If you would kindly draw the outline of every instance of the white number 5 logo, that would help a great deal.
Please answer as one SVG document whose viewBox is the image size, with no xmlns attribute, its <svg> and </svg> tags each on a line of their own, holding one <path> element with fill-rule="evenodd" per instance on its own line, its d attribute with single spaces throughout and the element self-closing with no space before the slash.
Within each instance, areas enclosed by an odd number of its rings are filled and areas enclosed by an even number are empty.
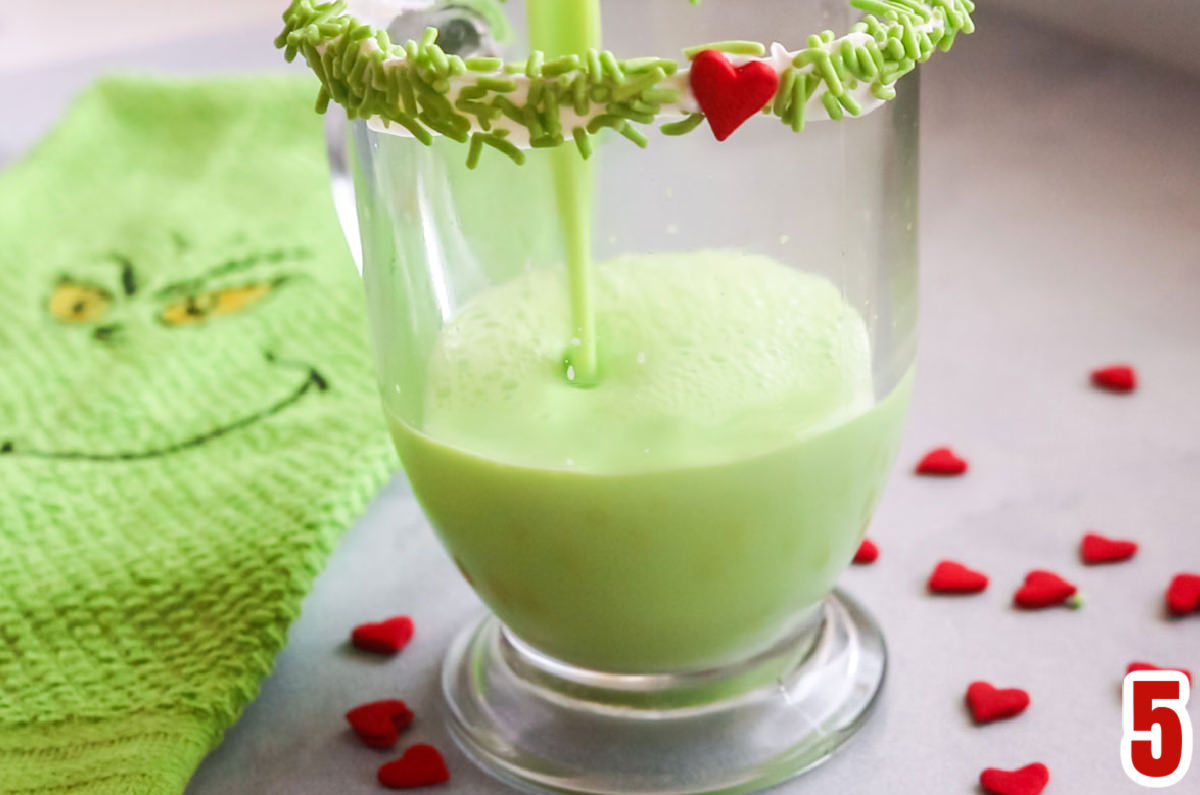
<svg viewBox="0 0 1200 795">
<path fill-rule="evenodd" d="M 1188 678 L 1180 671 L 1148 670 L 1129 673 L 1124 679 L 1122 704 L 1123 734 L 1121 745 L 1121 761 L 1127 776 L 1135 783 L 1148 788 L 1166 788 L 1179 782 L 1189 770 L 1193 748 L 1192 725 L 1185 709 L 1190 691 Z"/>
</svg>

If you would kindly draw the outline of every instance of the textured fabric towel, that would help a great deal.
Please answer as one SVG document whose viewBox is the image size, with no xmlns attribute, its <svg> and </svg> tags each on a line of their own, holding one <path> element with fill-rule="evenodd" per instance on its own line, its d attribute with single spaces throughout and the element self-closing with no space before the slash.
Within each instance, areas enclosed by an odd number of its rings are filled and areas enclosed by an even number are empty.
<svg viewBox="0 0 1200 795">
<path fill-rule="evenodd" d="M 383 482 L 394 462 L 378 403 L 365 337 L 361 289 L 333 214 L 311 82 L 272 76 L 183 82 L 137 78 L 105 79 L 83 93 L 54 131 L 25 159 L 0 176 L 0 793 L 180 793 L 200 760 L 257 692 L 317 571 L 339 536 Z"/>
</svg>

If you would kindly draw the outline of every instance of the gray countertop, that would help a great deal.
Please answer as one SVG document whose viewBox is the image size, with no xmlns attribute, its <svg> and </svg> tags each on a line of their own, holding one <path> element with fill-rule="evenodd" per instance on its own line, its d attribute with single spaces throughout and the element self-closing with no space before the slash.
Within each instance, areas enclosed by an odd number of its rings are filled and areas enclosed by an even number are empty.
<svg viewBox="0 0 1200 795">
<path fill-rule="evenodd" d="M 899 464 L 871 531 L 883 551 L 876 565 L 849 570 L 841 584 L 872 608 L 889 638 L 891 669 L 880 707 L 856 740 L 828 764 L 778 790 L 789 793 L 971 793 L 981 768 L 1044 761 L 1053 770 L 1049 793 L 1131 793 L 1140 791 L 1120 772 L 1119 684 L 1127 661 L 1145 659 L 1200 670 L 1200 618 L 1169 622 L 1162 616 L 1162 592 L 1174 571 L 1200 569 L 1200 201 L 1200 82 L 1119 55 L 1048 35 L 1015 20 L 981 12 L 978 33 L 927 66 L 923 88 L 923 311 L 918 388 Z M 448 641 L 478 604 L 441 551 L 399 476 L 346 535 L 309 598 L 261 695 L 197 772 L 187 795 L 304 795 L 376 792 L 374 769 L 388 757 L 357 745 L 340 720 L 344 709 L 370 699 L 402 696 L 420 715 L 409 737 L 444 748 L 454 777 L 446 793 L 495 792 L 501 790 L 458 753 L 442 727 L 437 667 Z M 222 40 L 147 50 L 0 80 L 8 107 L 0 132 L 0 160 L 19 152 L 45 128 L 80 84 L 102 68 L 143 67 L 185 71 L 274 65 L 269 30 L 247 30 Z M 416 617 L 419 635 L 395 661 L 374 663 L 344 651 L 351 625 L 402 611 Z M 1079 584 L 1088 598 L 1085 609 L 1018 613 L 1008 603 L 1026 570 L 1053 567 Z M 972 728 L 961 704 L 966 684 L 977 678 L 1030 689 L 1034 706 L 1016 721 Z M 922 584 L 933 564 L 945 556 L 985 568 L 994 581 L 988 593 L 962 601 L 927 597 Z M 1143 542 L 1136 560 L 1119 566 L 1083 568 L 1076 547 L 1086 528 Z M 972 461 L 969 475 L 949 480 L 915 478 L 907 470 L 926 448 L 950 442 Z M 1129 398 L 1102 394 L 1087 386 L 1089 368 L 1121 359 L 1137 364 L 1144 386 Z M 1194 769 L 1176 791 L 1200 791 L 1200 769 Z"/>
</svg>

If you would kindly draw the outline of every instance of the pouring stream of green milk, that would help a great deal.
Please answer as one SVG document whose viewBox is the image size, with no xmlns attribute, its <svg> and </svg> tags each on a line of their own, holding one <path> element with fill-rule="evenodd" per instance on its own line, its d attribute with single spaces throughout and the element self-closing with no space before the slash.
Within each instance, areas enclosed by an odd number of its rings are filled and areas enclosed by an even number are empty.
<svg viewBox="0 0 1200 795">
<path fill-rule="evenodd" d="M 590 386 L 598 379 L 595 314 L 591 286 L 591 213 L 594 182 L 592 165 L 580 157 L 574 147 L 560 146 L 548 150 L 554 175 L 557 210 L 562 228 L 568 277 L 572 339 L 567 355 L 567 378 L 579 386 Z M 526 0 L 527 25 L 531 49 L 541 49 L 548 59 L 569 54 L 584 55 L 589 48 L 599 48 L 601 36 L 600 0 Z"/>
</svg>

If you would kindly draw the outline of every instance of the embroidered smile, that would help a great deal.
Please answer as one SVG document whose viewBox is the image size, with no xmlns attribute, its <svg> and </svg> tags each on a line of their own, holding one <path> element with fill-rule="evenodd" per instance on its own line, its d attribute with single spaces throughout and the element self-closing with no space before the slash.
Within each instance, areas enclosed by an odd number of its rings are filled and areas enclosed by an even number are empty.
<svg viewBox="0 0 1200 795">
<path fill-rule="evenodd" d="M 328 381 L 318 370 L 310 365 L 277 359 L 273 354 L 267 353 L 264 358 L 271 364 L 303 371 L 303 378 L 289 394 L 272 404 L 229 422 L 177 441 L 143 450 L 105 453 L 76 450 L 55 451 L 25 447 L 13 440 L 0 441 L 0 459 L 14 456 L 47 459 L 98 462 L 136 461 L 176 454 L 205 445 L 231 433 L 247 428 L 282 412 L 300 401 L 313 389 L 322 392 L 328 390 Z"/>
</svg>

